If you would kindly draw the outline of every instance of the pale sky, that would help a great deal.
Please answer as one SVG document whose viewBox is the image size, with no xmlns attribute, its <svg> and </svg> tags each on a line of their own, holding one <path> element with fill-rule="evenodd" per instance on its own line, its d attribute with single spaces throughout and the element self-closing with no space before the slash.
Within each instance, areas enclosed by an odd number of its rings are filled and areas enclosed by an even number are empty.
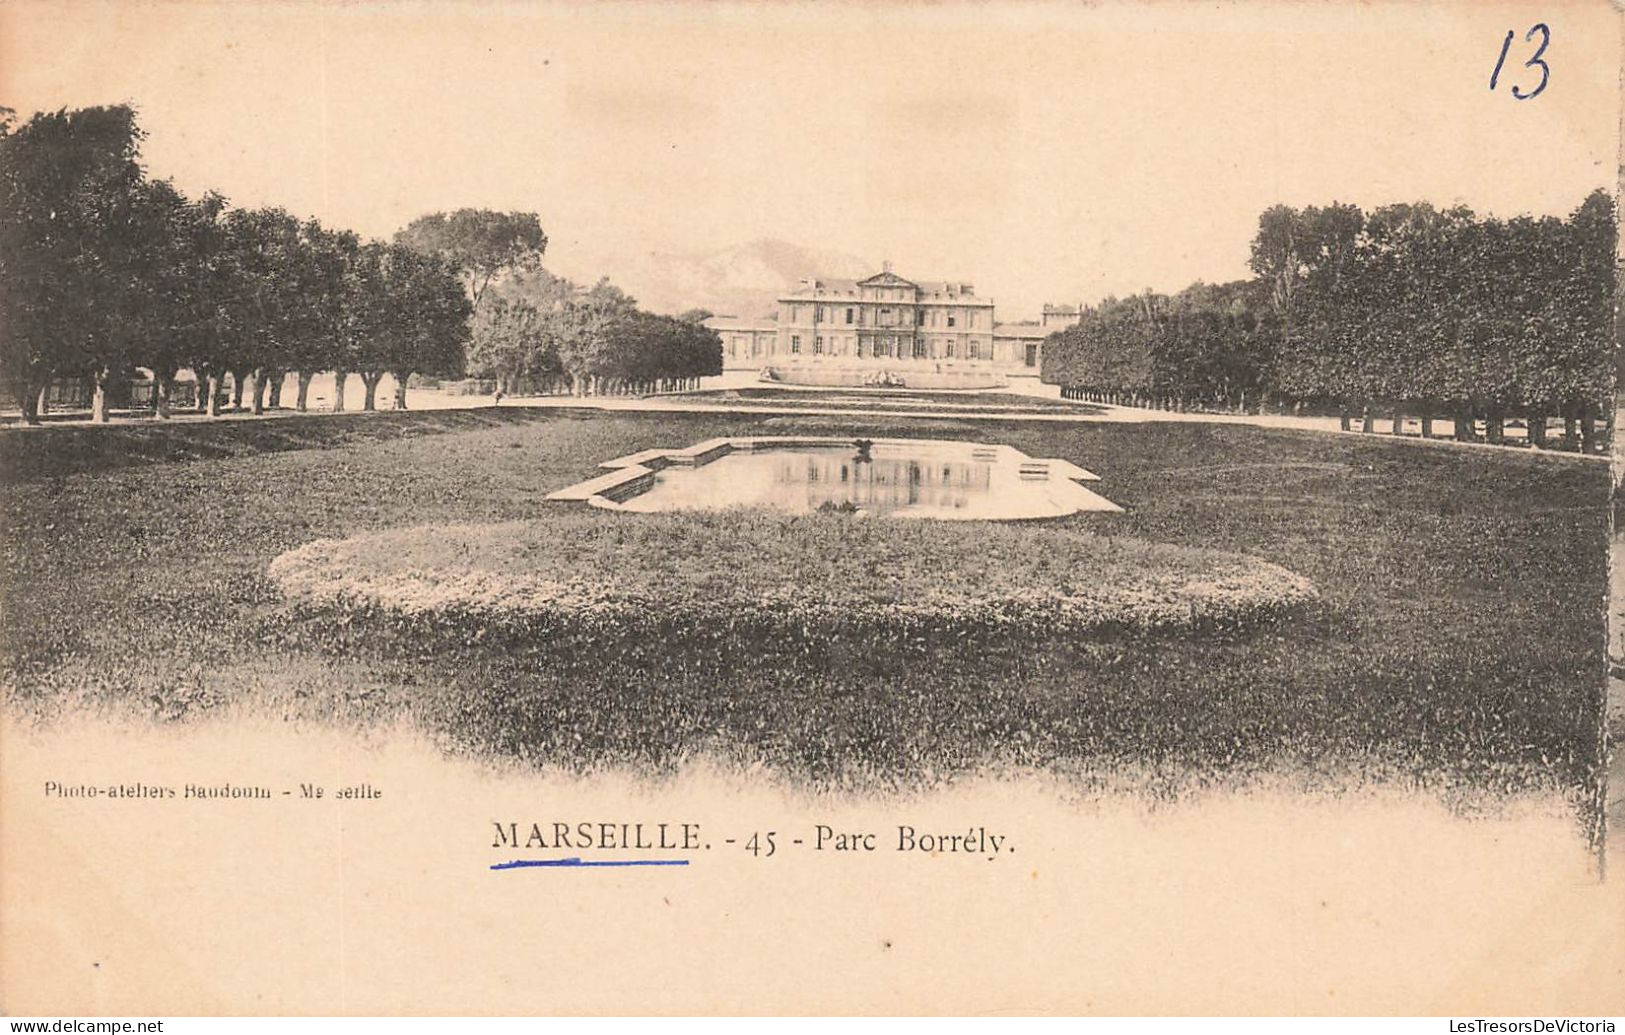
<svg viewBox="0 0 1625 1035">
<path fill-rule="evenodd" d="M 1433 201 L 1498 214 L 1565 212 L 1618 177 L 1620 19 L 1606 0 L 1537 4 L 1173 3 L 702 5 L 697 3 L 557 4 L 19 4 L 0 8 L 0 102 L 22 111 L 130 100 L 140 108 L 148 169 L 193 193 L 213 187 L 240 205 L 273 204 L 369 235 L 386 236 L 420 213 L 468 206 L 537 211 L 551 239 L 548 266 L 578 278 L 609 274 L 630 254 L 722 247 L 764 236 L 892 262 L 905 276 L 972 281 L 1012 319 L 1042 304 L 1241 277 L 1259 211 L 1274 203 Z M 1537 98 L 1515 101 L 1509 87 L 1539 82 L 1524 35 L 1536 20 L 1551 27 L 1549 86 Z M 1506 30 L 1517 30 L 1497 91 L 1487 88 Z"/>
</svg>

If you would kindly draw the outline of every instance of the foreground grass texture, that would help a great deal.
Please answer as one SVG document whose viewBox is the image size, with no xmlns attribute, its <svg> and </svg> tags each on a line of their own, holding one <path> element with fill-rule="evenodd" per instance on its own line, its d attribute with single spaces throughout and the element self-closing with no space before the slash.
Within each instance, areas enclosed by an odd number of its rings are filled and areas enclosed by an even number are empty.
<svg viewBox="0 0 1625 1035">
<path fill-rule="evenodd" d="M 1015 643 L 932 655 L 834 643 L 810 664 L 782 642 L 718 667 L 689 656 L 659 665 L 657 653 L 537 665 L 525 652 L 472 645 L 405 650 L 354 628 L 300 617 L 266 574 L 274 557 L 311 542 L 430 524 L 479 524 L 544 519 L 546 493 L 590 475 L 602 458 L 765 428 L 793 434 L 794 419 L 709 415 L 567 415 L 474 411 L 450 417 L 442 413 L 219 424 L 224 458 L 160 463 L 104 428 L 95 470 L 53 478 L 37 474 L 80 462 L 78 433 L 3 435 L 3 645 L 11 709 L 47 716 L 74 705 L 105 706 L 173 721 L 229 710 L 361 721 L 408 712 L 456 746 L 549 764 L 670 766 L 699 751 L 827 784 L 922 783 L 993 763 L 1044 767 L 1087 783 L 1178 789 L 1270 771 L 1341 780 L 1349 773 L 1464 792 L 1578 788 L 1594 768 L 1604 651 L 1607 466 L 1587 461 L 1233 426 L 1188 424 L 1028 426 L 851 418 L 852 434 L 948 436 L 1008 443 L 1033 455 L 1065 457 L 1099 473 L 1123 515 L 1082 515 L 1045 526 L 1051 534 L 1101 535 L 1250 555 L 1309 578 L 1322 597 L 1311 616 L 1224 636 L 1089 639 L 1036 651 Z M 942 538 L 974 539 L 987 525 L 944 527 Z M 298 449 L 274 438 L 257 454 L 253 435 L 299 435 Z M 929 580 L 929 557 L 908 573 Z M 432 438 L 390 432 L 445 430 Z"/>
<path fill-rule="evenodd" d="M 763 641 L 841 639 L 850 644 L 933 654 L 961 641 L 1037 644 L 1096 633 L 1235 628 L 1288 616 L 1314 599 L 1313 586 L 1293 573 L 1251 557 L 1080 533 L 1076 528 L 988 523 L 964 535 L 929 521 L 892 522 L 839 515 L 792 516 L 751 509 L 643 515 L 610 515 L 568 504 L 537 520 L 490 525 L 428 526 L 339 541 L 318 541 L 277 558 L 269 572 L 284 594 L 307 606 L 340 614 L 378 612 L 429 637 L 448 630 L 463 641 L 497 632 L 505 640 L 567 641 L 567 651 L 616 652 L 629 639 L 651 635 L 657 652 L 684 653 L 695 641 L 758 651 Z"/>
</svg>

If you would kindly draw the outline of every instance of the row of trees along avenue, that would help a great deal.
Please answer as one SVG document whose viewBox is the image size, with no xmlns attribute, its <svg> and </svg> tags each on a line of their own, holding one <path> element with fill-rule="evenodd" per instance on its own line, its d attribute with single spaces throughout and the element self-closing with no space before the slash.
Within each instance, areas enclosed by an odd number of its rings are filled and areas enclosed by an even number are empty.
<svg viewBox="0 0 1625 1035">
<path fill-rule="evenodd" d="M 420 217 L 387 242 L 369 241 L 274 208 L 234 209 L 217 193 L 189 199 L 167 181 L 150 179 L 140 164 L 141 131 L 128 105 L 39 113 L 19 124 L 11 111 L 0 109 L 0 376 L 31 423 L 53 379 L 92 383 L 92 418 L 106 420 L 109 390 L 143 368 L 153 374 L 154 413 L 166 417 L 178 372 L 188 369 L 197 380 L 197 409 L 215 414 L 229 377 L 233 407 L 277 408 L 290 373 L 301 411 L 315 373 L 334 372 L 334 409 L 343 409 L 345 380 L 353 373 L 363 379 L 366 410 L 374 408 L 377 387 L 386 373 L 394 378 L 399 408 L 412 374 L 459 377 L 466 369 L 510 383 L 589 391 L 661 386 L 720 371 L 721 341 L 696 322 L 652 316 L 605 281 L 587 291 L 548 275 L 539 263 L 548 241 L 535 214 L 464 210 Z"/>
<path fill-rule="evenodd" d="M 0 368 L 27 420 L 37 420 L 40 395 L 53 379 L 83 379 L 93 383 L 92 418 L 106 420 L 108 388 L 141 367 L 152 371 L 155 415 L 166 416 L 176 375 L 183 367 L 195 374 L 198 408 L 215 413 L 225 377 L 232 379 L 234 405 L 280 406 L 285 375 L 295 373 L 299 409 L 315 372 L 336 371 L 335 408 L 342 408 L 344 376 L 356 371 L 366 384 L 366 408 L 373 408 L 376 386 L 387 372 L 402 386 L 413 371 L 455 371 L 460 365 L 471 307 L 454 267 L 442 259 L 399 244 L 369 242 L 275 208 L 233 209 L 217 193 L 190 200 L 169 182 L 147 178 L 138 160 L 142 132 L 127 105 L 38 114 L 17 127 L 8 116 L 0 131 Z"/>
<path fill-rule="evenodd" d="M 1436 418 L 1452 419 L 1458 437 L 1471 438 L 1480 419 L 1489 441 L 1500 441 L 1508 418 L 1525 419 L 1532 443 L 1545 444 L 1548 418 L 1564 417 L 1567 439 L 1594 448 L 1596 422 L 1613 392 L 1615 347 L 1616 224 L 1612 198 L 1597 190 L 1566 219 L 1522 217 L 1506 220 L 1479 217 L 1465 208 L 1441 210 L 1425 204 L 1387 206 L 1366 214 L 1354 205 L 1270 209 L 1262 214 L 1251 252 L 1252 279 L 1220 285 L 1196 284 L 1172 296 L 1151 293 L 1103 302 L 1085 312 L 1079 324 L 1052 337 L 1043 351 L 1043 380 L 1061 385 L 1069 397 L 1158 408 L 1339 412 L 1345 430 L 1357 419 L 1370 432 L 1381 417 L 1397 435 L 1406 416 L 1416 418 L 1427 436 Z"/>
<path fill-rule="evenodd" d="M 491 380 L 506 394 L 542 394 L 566 391 L 576 395 L 635 394 L 697 387 L 699 377 L 722 373 L 722 345 L 716 333 L 702 325 L 710 313 L 696 309 L 673 318 L 639 310 L 631 297 L 604 279 L 586 290 L 540 269 L 514 273 L 496 288 L 475 317 L 469 353 L 470 373 Z"/>
</svg>

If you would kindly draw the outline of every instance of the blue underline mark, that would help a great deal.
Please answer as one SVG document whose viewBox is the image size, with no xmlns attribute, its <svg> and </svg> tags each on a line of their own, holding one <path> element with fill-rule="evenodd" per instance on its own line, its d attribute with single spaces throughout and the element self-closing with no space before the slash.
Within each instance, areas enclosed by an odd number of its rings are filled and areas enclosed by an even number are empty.
<svg viewBox="0 0 1625 1035">
<path fill-rule="evenodd" d="M 527 868 L 625 867 L 654 866 L 689 866 L 689 859 L 584 860 L 579 857 L 568 857 L 559 859 L 517 860 L 490 865 L 489 870 L 498 871 Z"/>
</svg>

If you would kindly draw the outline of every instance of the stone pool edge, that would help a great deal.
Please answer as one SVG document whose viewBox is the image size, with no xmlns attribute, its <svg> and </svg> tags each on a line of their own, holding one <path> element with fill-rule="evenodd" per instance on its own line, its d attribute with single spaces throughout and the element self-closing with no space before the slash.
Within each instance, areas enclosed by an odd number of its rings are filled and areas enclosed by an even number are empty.
<svg viewBox="0 0 1625 1035">
<path fill-rule="evenodd" d="M 581 503 L 605 509 L 620 510 L 622 503 L 652 488 L 658 471 L 675 466 L 699 467 L 736 452 L 805 447 L 853 446 L 858 439 L 848 436 L 749 436 L 712 438 L 681 448 L 652 448 L 602 462 L 598 466 L 606 472 L 546 495 L 545 502 Z M 1086 488 L 1080 483 L 1101 481 L 1098 475 L 1062 458 L 1033 458 L 1012 446 L 969 443 L 973 457 L 982 452 L 1016 464 L 1021 474 L 1043 474 L 1047 480 L 1056 476 L 1073 482 L 1096 503 L 1088 509 L 1100 512 L 1121 512 L 1123 508 Z M 902 446 L 941 445 L 943 440 L 927 439 L 880 438 L 865 440 L 875 445 Z"/>
</svg>

